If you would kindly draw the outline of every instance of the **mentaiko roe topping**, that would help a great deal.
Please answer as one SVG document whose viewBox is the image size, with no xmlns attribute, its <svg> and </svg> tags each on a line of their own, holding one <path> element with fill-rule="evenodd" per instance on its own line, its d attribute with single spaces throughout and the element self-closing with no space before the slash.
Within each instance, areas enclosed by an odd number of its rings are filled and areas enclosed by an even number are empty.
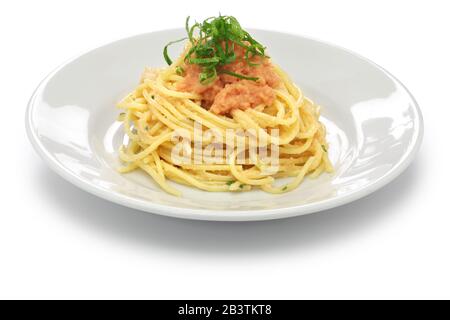
<svg viewBox="0 0 450 320">
<path fill-rule="evenodd" d="M 239 46 L 235 47 L 236 60 L 233 62 L 224 66 L 218 71 L 218 75 L 212 83 L 205 85 L 200 83 L 199 76 L 202 70 L 200 66 L 193 64 L 188 64 L 184 66 L 184 79 L 178 84 L 177 89 L 181 91 L 192 92 L 201 95 L 202 99 L 202 106 L 217 114 L 228 114 L 234 109 L 241 109 L 243 110 L 261 105 L 271 105 L 275 99 L 275 93 L 273 89 L 278 86 L 280 80 L 268 58 L 255 55 L 249 59 L 250 63 L 255 65 L 250 65 L 244 58 L 244 49 Z M 255 81 L 243 79 L 227 74 L 220 73 L 221 69 L 249 77 L 255 77 L 259 79 Z"/>
</svg>

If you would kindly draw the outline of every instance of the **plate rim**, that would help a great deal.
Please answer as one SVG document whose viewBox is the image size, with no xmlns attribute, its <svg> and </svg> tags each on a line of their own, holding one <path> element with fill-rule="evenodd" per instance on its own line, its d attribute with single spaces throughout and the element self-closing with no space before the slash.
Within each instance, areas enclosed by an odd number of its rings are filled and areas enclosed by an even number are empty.
<svg viewBox="0 0 450 320">
<path fill-rule="evenodd" d="M 332 43 L 301 35 L 295 33 L 264 29 L 248 28 L 256 31 L 276 33 L 298 37 L 341 50 L 348 54 L 355 56 L 377 68 L 399 85 L 408 95 L 417 116 L 417 125 L 411 146 L 396 165 L 383 175 L 367 185 L 336 198 L 331 198 L 311 203 L 296 205 L 285 208 L 246 210 L 230 210 L 196 209 L 177 207 L 159 204 L 134 198 L 118 192 L 112 192 L 86 180 L 71 172 L 53 158 L 42 144 L 37 134 L 33 128 L 33 114 L 36 105 L 35 101 L 40 91 L 51 77 L 68 64 L 89 53 L 121 41 L 161 32 L 183 30 L 180 28 L 172 28 L 138 34 L 116 40 L 84 52 L 64 62 L 48 74 L 37 86 L 28 102 L 25 114 L 25 125 L 28 138 L 37 153 L 51 169 L 61 177 L 79 188 L 105 200 L 127 207 L 150 213 L 184 219 L 216 221 L 254 221 L 280 219 L 309 214 L 338 207 L 360 199 L 382 188 L 398 177 L 411 164 L 419 150 L 423 140 L 424 130 L 423 116 L 418 103 L 407 87 L 397 78 L 384 68 L 371 60 L 359 54 L 348 49 Z"/>
</svg>

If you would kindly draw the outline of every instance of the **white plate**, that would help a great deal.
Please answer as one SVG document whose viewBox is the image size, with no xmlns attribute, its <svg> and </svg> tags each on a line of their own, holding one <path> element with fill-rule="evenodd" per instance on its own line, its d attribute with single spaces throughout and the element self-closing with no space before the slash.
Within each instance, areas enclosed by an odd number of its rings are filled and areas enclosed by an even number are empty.
<svg viewBox="0 0 450 320">
<path fill-rule="evenodd" d="M 182 37 L 185 33 L 181 29 L 149 33 L 121 40 L 91 51 L 63 65 L 49 75 L 39 86 L 30 100 L 26 118 L 27 131 L 32 144 L 49 166 L 64 178 L 81 188 L 98 196 L 123 205 L 158 214 L 192 219 L 237 221 L 274 219 L 300 215 L 331 208 L 356 200 L 384 186 L 400 174 L 410 163 L 418 150 L 423 134 L 423 122 L 419 107 L 405 87 L 390 74 L 370 61 L 344 49 L 325 43 L 294 35 L 262 30 L 251 30 L 255 37 L 268 47 L 269 54 L 277 64 L 287 71 L 308 97 L 322 105 L 322 119 L 327 128 L 331 160 L 337 170 L 334 175 L 325 174 L 315 180 L 307 179 L 297 190 L 281 195 L 274 195 L 259 191 L 240 193 L 210 193 L 182 186 L 183 197 L 175 197 L 165 193 L 148 177 L 139 172 L 123 175 L 116 172 L 118 164 L 117 151 L 123 140 L 122 128 L 115 120 L 119 112 L 115 107 L 116 102 L 135 87 L 144 66 L 163 66 L 162 48 L 168 41 Z M 170 50 L 175 54 L 175 47 Z"/>
</svg>

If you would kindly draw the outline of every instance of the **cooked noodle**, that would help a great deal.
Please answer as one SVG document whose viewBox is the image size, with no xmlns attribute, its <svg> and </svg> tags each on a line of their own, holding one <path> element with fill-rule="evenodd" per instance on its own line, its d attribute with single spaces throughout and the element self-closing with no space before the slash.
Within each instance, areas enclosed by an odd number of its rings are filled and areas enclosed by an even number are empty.
<svg viewBox="0 0 450 320">
<path fill-rule="evenodd" d="M 281 193 L 290 191 L 298 187 L 307 175 L 313 179 L 323 172 L 332 172 L 333 168 L 328 158 L 325 126 L 319 122 L 319 107 L 303 95 L 300 90 L 278 66 L 272 66 L 280 79 L 278 86 L 274 88 L 275 100 L 271 105 L 261 105 L 254 108 L 234 109 L 227 115 L 215 114 L 203 106 L 201 96 L 194 92 L 184 92 L 179 90 L 179 83 L 185 78 L 176 71 L 185 64 L 183 55 L 166 69 L 155 70 L 147 69 L 138 87 L 121 101 L 117 106 L 125 111 L 121 116 L 128 141 L 119 151 L 120 158 L 125 165 L 118 170 L 123 173 L 139 169 L 149 174 L 159 186 L 170 194 L 177 195 L 181 194 L 168 180 L 207 191 L 247 191 L 257 187 L 269 193 Z M 236 161 L 238 151 L 235 145 L 231 150 L 232 156 L 224 154 L 219 163 L 176 163 L 171 155 L 176 143 L 173 138 L 177 131 L 182 130 L 187 133 L 192 140 L 193 153 L 203 151 L 208 147 L 208 141 L 203 141 L 200 150 L 194 146 L 196 122 L 201 124 L 203 129 L 214 129 L 224 136 L 228 130 L 253 129 L 259 137 L 264 136 L 268 143 L 279 147 L 279 163 L 277 172 L 267 173 L 260 162 L 243 164 Z M 286 184 L 278 186 L 274 183 L 276 178 L 291 178 Z M 272 137 L 269 133 L 274 129 L 279 129 L 279 137 Z M 245 153 L 248 153 L 249 143 L 244 144 Z M 239 140 L 241 136 L 235 135 L 232 139 Z"/>
</svg>

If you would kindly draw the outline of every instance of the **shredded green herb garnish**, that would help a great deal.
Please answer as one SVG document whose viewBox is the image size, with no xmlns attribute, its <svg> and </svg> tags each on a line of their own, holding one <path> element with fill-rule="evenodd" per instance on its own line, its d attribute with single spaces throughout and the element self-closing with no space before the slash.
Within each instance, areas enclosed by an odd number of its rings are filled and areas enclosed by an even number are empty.
<svg viewBox="0 0 450 320">
<path fill-rule="evenodd" d="M 285 185 L 282 189 L 282 191 L 286 191 L 288 187 L 286 186 Z"/>
<path fill-rule="evenodd" d="M 182 76 L 184 74 L 184 70 L 181 66 L 177 66 L 176 69 L 176 74 Z"/>
<path fill-rule="evenodd" d="M 327 152 L 327 150 L 326 146 L 322 145 L 321 146 L 324 152 Z"/>
<path fill-rule="evenodd" d="M 242 189 L 243 189 L 244 185 L 245 184 L 242 184 L 238 187 Z"/>
<path fill-rule="evenodd" d="M 239 74 L 226 70 L 221 70 L 219 73 L 227 74 L 241 79 L 245 79 L 255 81 L 259 80 L 258 79 L 257 77 L 251 77 Z"/>
<path fill-rule="evenodd" d="M 212 17 L 208 18 L 201 23 L 196 22 L 191 26 L 189 22 L 190 17 L 187 17 L 185 27 L 190 42 L 192 46 L 183 59 L 186 63 L 199 65 L 202 69 L 198 80 L 203 84 L 208 84 L 215 80 L 218 73 L 224 73 L 242 79 L 257 81 L 258 77 L 250 77 L 225 70 L 220 68 L 235 61 L 236 60 L 235 47 L 237 45 L 245 49 L 244 57 L 249 66 L 256 66 L 257 64 L 251 62 L 251 57 L 256 56 L 266 57 L 265 52 L 265 47 L 257 41 L 246 31 L 242 28 L 236 18 L 229 16 L 225 16 L 219 15 L 219 17 Z M 167 63 L 171 65 L 172 61 L 168 55 L 168 47 L 187 38 L 169 42 L 164 48 L 163 54 Z"/>
<path fill-rule="evenodd" d="M 170 58 L 168 54 L 168 47 L 173 44 L 186 40 L 188 38 L 183 38 L 181 39 L 180 39 L 170 42 L 164 47 L 163 51 L 163 55 L 165 60 L 168 65 L 170 65 L 172 64 L 172 60 Z"/>
<path fill-rule="evenodd" d="M 228 181 L 225 183 L 229 186 L 232 185 L 235 181 Z"/>
</svg>

